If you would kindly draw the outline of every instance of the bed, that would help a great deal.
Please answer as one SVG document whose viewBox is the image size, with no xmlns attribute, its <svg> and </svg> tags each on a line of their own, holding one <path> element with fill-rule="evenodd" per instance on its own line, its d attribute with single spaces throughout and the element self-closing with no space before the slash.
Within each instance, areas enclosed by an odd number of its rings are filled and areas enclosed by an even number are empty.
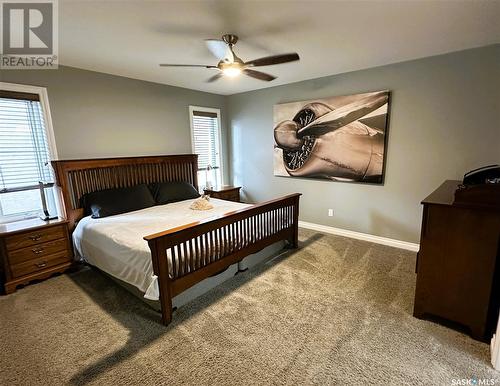
<svg viewBox="0 0 500 386">
<path fill-rule="evenodd" d="M 65 214 L 72 232 L 77 254 L 83 254 L 89 262 L 111 275 L 132 285 L 145 294 L 146 298 L 159 301 L 163 324 L 168 325 L 172 318 L 172 299 L 205 280 L 223 271 L 250 256 L 280 241 L 285 241 L 292 248 L 297 248 L 299 197 L 297 193 L 255 205 L 242 204 L 221 200 L 212 199 L 213 209 L 209 211 L 194 211 L 189 209 L 192 199 L 152 207 L 99 219 L 91 219 L 85 215 L 82 206 L 82 198 L 87 194 L 113 188 L 131 187 L 141 184 L 176 181 L 184 181 L 197 188 L 197 155 L 169 155 L 162 156 L 53 161 L 57 184 L 61 190 Z"/>
<path fill-rule="evenodd" d="M 150 248 L 142 236 L 152 234 L 194 222 L 201 221 L 233 211 L 248 207 L 251 205 L 215 199 L 209 201 L 215 208 L 205 211 L 189 209 L 195 199 L 189 199 L 173 203 L 151 207 L 135 211 L 97 219 L 86 216 L 79 221 L 73 233 L 73 238 L 76 255 L 106 273 L 137 288 L 149 300 L 155 301 L 159 300 L 159 292 L 158 281 L 153 269 Z M 174 261 L 172 254 L 168 252 L 167 257 L 170 277 L 176 275 L 175 268 L 183 269 L 182 261 L 183 255 L 179 253 Z M 210 246 L 201 245 L 205 249 Z"/>
</svg>

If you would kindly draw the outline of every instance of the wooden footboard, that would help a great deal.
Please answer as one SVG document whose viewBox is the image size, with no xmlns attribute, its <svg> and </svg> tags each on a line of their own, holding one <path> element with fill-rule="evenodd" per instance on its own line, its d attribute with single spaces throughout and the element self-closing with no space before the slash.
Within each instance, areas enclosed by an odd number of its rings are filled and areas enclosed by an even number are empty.
<svg viewBox="0 0 500 386">
<path fill-rule="evenodd" d="M 165 325 L 169 324 L 172 318 L 172 298 L 197 283 L 221 271 L 251 254 L 255 253 L 280 240 L 288 240 L 291 247 L 296 248 L 298 244 L 298 222 L 299 200 L 300 194 L 293 194 L 226 214 L 225 215 L 175 228 L 159 233 L 144 237 L 148 242 L 152 255 L 153 269 L 158 278 L 162 316 L 162 320 Z"/>
</svg>

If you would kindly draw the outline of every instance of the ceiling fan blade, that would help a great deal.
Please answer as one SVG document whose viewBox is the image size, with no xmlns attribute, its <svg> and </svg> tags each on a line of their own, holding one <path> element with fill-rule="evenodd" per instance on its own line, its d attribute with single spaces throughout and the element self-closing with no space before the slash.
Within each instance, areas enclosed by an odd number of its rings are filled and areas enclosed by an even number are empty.
<svg viewBox="0 0 500 386">
<path fill-rule="evenodd" d="M 289 54 L 284 54 L 265 57 L 249 61 L 245 63 L 245 65 L 252 66 L 265 66 L 297 61 L 301 59 L 297 53 L 287 53 Z"/>
<path fill-rule="evenodd" d="M 206 39 L 205 42 L 207 47 L 214 56 L 219 60 L 231 63 L 234 61 L 234 56 L 229 46 L 224 41 L 216 39 Z"/>
<path fill-rule="evenodd" d="M 210 65 L 199 65 L 181 64 L 159 64 L 160 67 L 189 67 L 208 68 L 217 68 L 216 66 Z"/>
<path fill-rule="evenodd" d="M 245 74 L 249 76 L 260 80 L 267 81 L 271 81 L 275 79 L 276 79 L 276 77 L 269 74 L 264 73 L 259 71 L 256 71 L 248 69 L 244 69 L 243 72 Z"/>
<path fill-rule="evenodd" d="M 214 75 L 208 79 L 207 80 L 206 82 L 209 83 L 213 82 L 217 80 L 223 76 L 223 73 L 222 72 L 218 72 L 218 73 Z"/>
</svg>

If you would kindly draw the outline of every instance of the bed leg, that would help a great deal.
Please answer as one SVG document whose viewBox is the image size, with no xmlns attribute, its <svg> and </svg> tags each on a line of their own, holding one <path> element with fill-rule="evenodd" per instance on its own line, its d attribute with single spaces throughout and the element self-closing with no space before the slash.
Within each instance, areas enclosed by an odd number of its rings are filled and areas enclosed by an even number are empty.
<svg viewBox="0 0 500 386">
<path fill-rule="evenodd" d="M 162 324 L 166 326 L 171 322 L 172 318 L 172 303 L 170 287 L 170 280 L 167 274 L 167 280 L 162 280 L 160 275 L 159 278 L 160 300 L 162 317 Z"/>
<path fill-rule="evenodd" d="M 170 279 L 167 271 L 162 275 L 158 275 L 158 280 L 160 295 L 160 299 L 162 318 L 162 324 L 166 326 L 171 323 L 172 317 L 172 302 L 170 284 Z M 161 271 L 161 263 L 160 266 L 160 273 Z"/>
<path fill-rule="evenodd" d="M 293 249 L 297 249 L 299 244 L 298 243 L 298 226 L 295 226 L 294 229 L 293 235 L 291 240 L 290 241 L 290 247 Z"/>
<path fill-rule="evenodd" d="M 148 242 L 151 251 L 152 257 L 153 269 L 158 278 L 159 295 L 159 299 L 161 307 L 162 320 L 162 324 L 166 326 L 172 321 L 172 307 L 171 286 L 171 282 L 168 271 L 168 265 L 165 247 L 159 244 L 156 239 Z"/>
<path fill-rule="evenodd" d="M 162 308 L 161 310 L 162 316 L 162 324 L 166 326 L 168 326 L 170 323 L 172 319 L 172 308 L 166 309 Z"/>
<path fill-rule="evenodd" d="M 292 232 L 292 236 L 290 242 L 290 247 L 294 249 L 298 248 L 299 245 L 298 240 L 299 227 L 298 226 L 299 205 L 299 200 L 297 196 L 293 209 L 293 219 Z"/>
</svg>

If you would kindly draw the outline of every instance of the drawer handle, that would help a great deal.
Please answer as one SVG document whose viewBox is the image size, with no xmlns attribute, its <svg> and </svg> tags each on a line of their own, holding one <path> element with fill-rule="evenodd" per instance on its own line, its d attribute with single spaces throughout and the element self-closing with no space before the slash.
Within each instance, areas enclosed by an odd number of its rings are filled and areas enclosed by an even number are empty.
<svg viewBox="0 0 500 386">
<path fill-rule="evenodd" d="M 41 239 L 42 238 L 42 234 L 34 234 L 36 235 L 29 236 L 29 239 L 33 241 L 37 241 Z"/>
<path fill-rule="evenodd" d="M 38 255 L 39 254 L 40 254 L 44 252 L 44 248 L 42 247 L 33 249 L 32 250 L 33 253 Z"/>
<path fill-rule="evenodd" d="M 48 262 L 45 261 L 36 263 L 35 264 L 38 268 L 42 268 L 46 267 L 47 263 Z"/>
</svg>

